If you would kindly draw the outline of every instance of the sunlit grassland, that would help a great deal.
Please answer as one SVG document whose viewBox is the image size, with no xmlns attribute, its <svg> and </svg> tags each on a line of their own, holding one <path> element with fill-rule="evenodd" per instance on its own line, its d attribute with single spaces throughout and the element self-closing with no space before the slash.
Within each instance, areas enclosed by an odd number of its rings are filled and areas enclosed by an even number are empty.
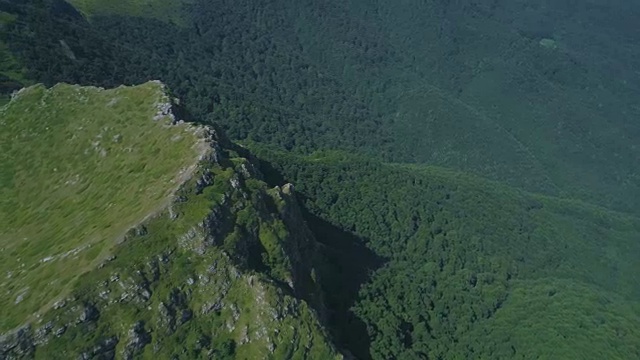
<svg viewBox="0 0 640 360">
<path fill-rule="evenodd" d="M 82 273 L 94 266 L 129 228 L 162 206 L 173 189 L 180 171 L 196 161 L 196 136 L 189 126 L 171 126 L 167 117 L 154 121 L 158 104 L 168 101 L 159 83 L 148 83 L 140 86 L 105 90 L 60 84 L 48 90 L 40 84 L 23 90 L 11 102 L 0 109 L 0 259 L 0 331 L 15 327 L 52 302 Z"/>
<path fill-rule="evenodd" d="M 63 336 L 55 337 L 36 350 L 35 359 L 66 359 L 87 346 L 119 333 L 122 339 L 132 325 L 141 321 L 149 326 L 155 347 L 147 346 L 140 358 L 185 356 L 189 358 L 202 358 L 204 352 L 217 358 L 257 359 L 263 357 L 270 344 L 274 344 L 273 358 L 300 358 L 295 354 L 303 352 L 313 359 L 331 359 L 338 358 L 309 306 L 278 287 L 268 275 L 238 266 L 235 260 L 246 254 L 229 255 L 252 241 L 250 232 L 281 234 L 284 223 L 263 207 L 262 197 L 281 194 L 255 178 L 248 178 L 242 187 L 234 189 L 232 179 L 237 179 L 243 165 L 251 163 L 225 148 L 219 152 L 222 160 L 213 163 L 202 161 L 191 177 L 174 194 L 180 199 L 135 229 L 144 229 L 143 234 L 130 229 L 126 241 L 115 246 L 109 260 L 79 277 L 66 298 L 66 305 L 49 310 L 33 324 L 72 323 L 77 321 L 76 304 L 94 303 L 101 316 L 93 322 L 68 327 Z M 194 311 L 193 318 L 171 330 L 172 326 L 163 313 L 153 310 L 161 308 L 179 309 L 187 304 L 189 309 L 210 309 L 213 299 L 225 304 L 217 311 Z M 232 210 L 209 230 L 203 221 L 214 211 L 227 211 Z M 218 235 L 223 247 L 201 247 L 211 231 L 223 230 Z M 140 303 L 129 291 L 143 283 L 151 296 Z M 197 184 L 205 173 L 213 180 L 210 185 L 200 189 Z M 205 351 L 200 344 L 203 337 L 210 338 L 212 351 Z M 114 351 L 118 354 L 125 352 L 126 342 L 121 340 Z M 278 309 L 286 309 L 286 316 L 278 318 Z M 248 335 L 252 336 L 251 341 L 243 341 Z"/>
</svg>

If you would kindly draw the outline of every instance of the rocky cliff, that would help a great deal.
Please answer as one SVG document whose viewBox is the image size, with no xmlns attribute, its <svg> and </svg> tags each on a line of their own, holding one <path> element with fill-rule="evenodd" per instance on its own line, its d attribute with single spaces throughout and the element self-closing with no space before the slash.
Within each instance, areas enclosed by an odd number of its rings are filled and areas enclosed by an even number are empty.
<svg viewBox="0 0 640 360">
<path fill-rule="evenodd" d="M 192 359 L 196 358 L 299 359 L 329 359 L 342 357 L 330 342 L 320 320 L 323 316 L 322 297 L 314 269 L 316 244 L 302 217 L 291 184 L 273 188 L 266 186 L 251 156 L 245 149 L 227 140 L 221 132 L 213 127 L 198 127 L 198 133 L 205 147 L 194 170 L 182 179 L 169 204 L 130 229 L 124 237 L 96 267 L 78 276 L 69 292 L 51 301 L 50 307 L 20 327 L 0 336 L 0 359 L 40 358 L 45 359 L 124 359 L 143 358 Z M 173 111 L 162 108 L 164 116 Z"/>
</svg>

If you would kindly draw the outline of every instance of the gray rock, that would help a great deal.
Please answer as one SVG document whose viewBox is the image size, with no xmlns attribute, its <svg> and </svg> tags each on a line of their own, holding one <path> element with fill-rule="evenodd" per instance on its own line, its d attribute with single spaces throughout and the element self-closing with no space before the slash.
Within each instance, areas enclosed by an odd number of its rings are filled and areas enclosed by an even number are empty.
<svg viewBox="0 0 640 360">
<path fill-rule="evenodd" d="M 146 263 L 147 271 L 150 276 L 150 281 L 155 282 L 159 280 L 160 278 L 160 270 L 158 262 L 156 259 L 152 259 Z"/>
<path fill-rule="evenodd" d="M 101 340 L 94 346 L 90 350 L 82 352 L 81 356 L 87 356 L 85 357 L 78 357 L 84 359 L 90 359 L 111 360 L 115 358 L 115 350 L 117 345 L 119 341 L 116 336 L 112 336 Z"/>
<path fill-rule="evenodd" d="M 237 175 L 235 175 L 230 179 L 230 183 L 231 185 L 234 189 L 238 189 L 241 187 L 240 180 Z"/>
<path fill-rule="evenodd" d="M 157 326 L 157 329 L 162 329 L 168 334 L 172 334 L 175 330 L 175 317 L 173 309 L 172 309 L 163 302 L 158 305 L 158 314 L 156 322 Z"/>
<path fill-rule="evenodd" d="M 153 118 L 154 122 L 162 119 L 168 116 L 171 120 L 171 124 L 175 123 L 175 117 L 172 111 L 172 104 L 169 102 L 165 103 L 159 103 L 157 106 L 157 112 L 155 116 Z"/>
<path fill-rule="evenodd" d="M 137 321 L 128 332 L 128 341 L 123 350 L 122 357 L 125 359 L 133 359 L 136 354 L 140 354 L 146 345 L 150 343 L 151 337 L 149 333 L 145 329 L 145 325 L 143 321 Z"/>
<path fill-rule="evenodd" d="M 215 312 L 219 312 L 223 307 L 223 302 L 220 300 L 216 301 L 214 301 L 209 303 L 205 303 L 202 307 L 201 310 L 201 314 L 204 315 L 208 314 L 213 311 Z"/>
<path fill-rule="evenodd" d="M 54 333 L 56 337 L 60 337 L 61 336 L 65 333 L 67 328 L 65 327 L 67 326 L 63 325 L 62 326 L 57 329 L 56 329 Z"/>
<path fill-rule="evenodd" d="M 36 330 L 34 334 L 34 344 L 37 345 L 42 345 L 47 343 L 49 334 L 51 333 L 54 327 L 54 323 L 50 321 L 45 324 L 37 329 Z"/>
<path fill-rule="evenodd" d="M 148 289 L 143 289 L 140 291 L 140 295 L 141 297 L 145 302 L 150 300 L 152 294 L 151 293 Z"/>
<path fill-rule="evenodd" d="M 168 209 L 168 215 L 170 220 L 176 220 L 179 216 L 180 215 L 176 212 L 174 210 L 172 206 L 171 205 Z"/>
<path fill-rule="evenodd" d="M 147 229 L 144 225 L 140 225 L 136 227 L 135 231 L 137 236 L 143 236 L 148 234 L 148 230 Z"/>
<path fill-rule="evenodd" d="M 240 172 L 244 177 L 245 179 L 249 178 L 256 177 L 257 172 L 252 164 L 250 163 L 246 164 L 244 163 L 240 165 Z"/>
<path fill-rule="evenodd" d="M 201 194 L 204 188 L 205 188 L 213 184 L 214 180 L 214 177 L 212 173 L 208 170 L 202 174 L 202 175 L 196 182 L 196 194 Z"/>
<path fill-rule="evenodd" d="M 167 254 L 163 253 L 159 255 L 158 256 L 158 260 L 163 264 L 167 264 L 169 262 L 170 258 L 170 254 Z"/>
<path fill-rule="evenodd" d="M 181 315 L 180 323 L 183 324 L 189 321 L 193 316 L 193 312 L 189 309 L 183 309 Z"/>
<path fill-rule="evenodd" d="M 58 309 L 62 308 L 66 306 L 66 302 L 63 298 L 63 300 L 56 301 L 53 305 L 53 309 L 57 310 Z"/>
<path fill-rule="evenodd" d="M 83 323 L 96 320 L 98 319 L 100 314 L 96 307 L 92 304 L 90 303 L 86 303 L 77 321 L 77 323 Z"/>
<path fill-rule="evenodd" d="M 35 346 L 32 335 L 31 327 L 27 325 L 11 333 L 0 336 L 0 359 L 13 358 L 26 358 L 31 357 L 35 349 Z"/>
</svg>

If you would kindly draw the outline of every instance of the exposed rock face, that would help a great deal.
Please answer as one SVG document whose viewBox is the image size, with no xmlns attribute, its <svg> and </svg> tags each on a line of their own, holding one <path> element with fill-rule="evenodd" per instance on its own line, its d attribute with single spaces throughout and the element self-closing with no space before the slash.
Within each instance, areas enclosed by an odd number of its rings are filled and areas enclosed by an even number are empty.
<svg viewBox="0 0 640 360">
<path fill-rule="evenodd" d="M 108 360 L 115 359 L 116 355 L 116 347 L 119 343 L 119 339 L 114 336 L 108 337 L 100 341 L 94 346 L 87 350 L 82 352 L 78 357 L 78 359 L 86 360 L 95 359 L 101 359 Z"/>
<path fill-rule="evenodd" d="M 128 330 L 128 341 L 124 348 L 122 355 L 122 359 L 133 359 L 134 355 L 141 353 L 145 346 L 151 342 L 151 336 L 145 328 L 145 325 L 143 321 L 138 321 Z"/>
<path fill-rule="evenodd" d="M 69 296 L 58 300 L 38 322 L 0 337 L 0 360 L 44 357 L 50 345 L 59 351 L 58 357 L 68 359 L 131 359 L 147 351 L 163 355 L 182 353 L 213 358 L 231 354 L 241 347 L 255 348 L 251 353 L 268 355 L 278 353 L 299 354 L 300 358 L 341 358 L 328 340 L 317 317 L 323 310 L 319 287 L 311 277 L 316 247 L 314 238 L 303 219 L 291 184 L 269 190 L 245 150 L 231 143 L 214 127 L 195 128 L 203 138 L 203 149 L 199 164 L 175 195 L 173 202 L 165 211 L 132 228 L 113 254 L 96 269 L 85 275 Z M 165 115 L 168 110 L 163 107 L 159 111 Z"/>
<path fill-rule="evenodd" d="M 78 324 L 96 320 L 99 316 L 99 312 L 95 307 L 94 305 L 89 303 L 90 304 L 85 304 L 83 309 L 77 321 Z"/>
<path fill-rule="evenodd" d="M 25 326 L 13 332 L 0 336 L 0 359 L 15 358 L 27 358 L 33 356 L 35 349 L 35 340 L 33 336 L 31 326 Z"/>
</svg>

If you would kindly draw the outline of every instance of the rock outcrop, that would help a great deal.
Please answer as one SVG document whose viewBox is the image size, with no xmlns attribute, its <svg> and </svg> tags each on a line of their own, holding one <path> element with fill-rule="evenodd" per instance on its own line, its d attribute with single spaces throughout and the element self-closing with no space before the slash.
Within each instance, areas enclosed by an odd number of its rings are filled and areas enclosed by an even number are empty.
<svg viewBox="0 0 640 360">
<path fill-rule="evenodd" d="M 96 268 L 81 276 L 71 292 L 58 299 L 53 299 L 51 308 L 29 324 L 0 337 L 0 360 L 30 358 L 93 359 L 134 358 L 142 353 L 171 358 L 223 358 L 240 354 L 254 358 L 342 358 L 329 339 L 320 320 L 323 310 L 320 290 L 313 277 L 315 239 L 306 226 L 296 202 L 292 184 L 271 188 L 265 184 L 250 154 L 244 149 L 232 143 L 215 127 L 193 126 L 201 139 L 199 163 L 183 179 L 170 204 L 131 229 L 113 251 Z M 163 105 L 158 110 L 164 117 L 174 112 Z"/>
</svg>

